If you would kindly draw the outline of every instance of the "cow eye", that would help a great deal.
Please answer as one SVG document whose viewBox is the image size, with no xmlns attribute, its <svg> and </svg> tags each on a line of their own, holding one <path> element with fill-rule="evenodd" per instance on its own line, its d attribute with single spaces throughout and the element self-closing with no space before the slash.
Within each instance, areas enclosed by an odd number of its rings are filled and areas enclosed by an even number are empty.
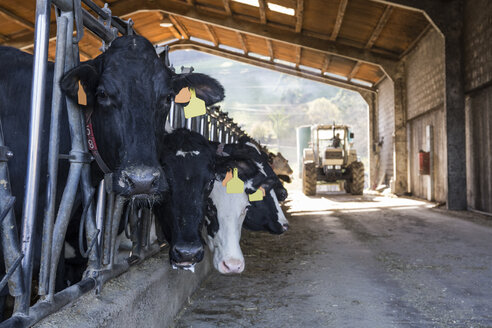
<svg viewBox="0 0 492 328">
<path fill-rule="evenodd" d="M 99 101 L 106 101 L 108 97 L 107 93 L 103 90 L 99 90 L 96 92 L 96 96 L 98 100 Z"/>
</svg>

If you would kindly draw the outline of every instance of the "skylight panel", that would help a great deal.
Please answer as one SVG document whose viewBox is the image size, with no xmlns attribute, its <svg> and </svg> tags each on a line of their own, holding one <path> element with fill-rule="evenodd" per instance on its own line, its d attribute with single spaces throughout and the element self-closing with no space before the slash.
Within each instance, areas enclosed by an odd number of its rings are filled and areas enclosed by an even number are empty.
<svg viewBox="0 0 492 328">
<path fill-rule="evenodd" d="M 268 8 L 272 11 L 273 11 L 288 15 L 293 16 L 295 15 L 295 10 L 292 8 L 285 7 L 277 4 L 272 3 L 268 3 Z"/>
<path fill-rule="evenodd" d="M 244 4 L 252 6 L 259 7 L 259 3 L 258 0 L 233 0 L 233 1 Z"/>
</svg>

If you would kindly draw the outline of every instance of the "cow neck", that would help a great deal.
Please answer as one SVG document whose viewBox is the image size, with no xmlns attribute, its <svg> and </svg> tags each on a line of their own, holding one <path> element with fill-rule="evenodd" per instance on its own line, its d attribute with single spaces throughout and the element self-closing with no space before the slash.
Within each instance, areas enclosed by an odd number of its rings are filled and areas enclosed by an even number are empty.
<svg viewBox="0 0 492 328">
<path fill-rule="evenodd" d="M 98 151 L 97 145 L 94 134 L 93 129 L 91 116 L 93 111 L 92 106 L 85 111 L 86 125 L 86 131 L 88 148 L 96 161 L 100 169 L 106 174 L 111 173 L 111 171 L 103 160 Z"/>
</svg>

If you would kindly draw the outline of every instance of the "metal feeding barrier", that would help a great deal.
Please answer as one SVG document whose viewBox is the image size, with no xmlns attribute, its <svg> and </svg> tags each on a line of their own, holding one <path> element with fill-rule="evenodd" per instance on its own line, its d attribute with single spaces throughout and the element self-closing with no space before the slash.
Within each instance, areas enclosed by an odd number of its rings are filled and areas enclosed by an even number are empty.
<svg viewBox="0 0 492 328">
<path fill-rule="evenodd" d="M 106 184 L 112 180 L 107 175 L 95 191 L 90 178 L 90 163 L 93 159 L 88 152 L 83 113 L 77 103 L 63 96 L 58 83 L 66 71 L 80 64 L 78 43 L 84 34 L 84 27 L 99 37 L 102 42 L 101 51 L 105 51 L 118 35 L 134 34 L 132 20 L 125 21 L 113 16 L 107 6 L 100 8 L 90 0 L 81 0 L 97 17 L 82 7 L 80 0 L 36 0 L 35 45 L 31 97 L 31 111 L 29 131 L 28 162 L 21 223 L 19 228 L 12 208 L 15 200 L 11 193 L 7 161 L 14 155 L 5 144 L 0 121 L 0 180 L 7 181 L 6 188 L 0 188 L 0 235 L 6 273 L 0 280 L 0 292 L 8 283 L 9 293 L 15 300 L 13 316 L 0 323 L 0 327 L 28 327 L 94 288 L 99 293 L 104 282 L 124 272 L 131 266 L 160 251 L 160 245 L 150 242 L 150 233 L 153 216 L 150 209 L 134 209 L 129 206 L 125 207 L 125 199 L 114 194 Z M 48 160 L 47 201 L 43 218 L 37 218 L 37 201 L 40 184 L 40 141 L 45 104 L 44 100 L 49 38 L 51 4 L 55 6 L 57 33 L 52 97 Z M 59 292 L 55 292 L 57 268 L 64 245 L 67 228 L 79 188 L 82 192 L 83 213 L 79 229 L 79 246 L 81 254 L 87 258 L 88 264 L 82 280 Z M 198 132 L 210 140 L 227 143 L 235 142 L 240 137 L 246 135 L 218 106 L 208 107 L 206 115 L 185 120 L 182 106 L 173 103 L 168 120 L 172 128 L 185 127 Z M 32 286 L 35 232 L 36 220 L 43 220 L 42 244 L 37 293 L 39 300 L 32 306 Z M 125 232 L 132 242 L 131 256 L 124 261 L 117 262 L 115 243 L 121 219 L 125 220 Z M 69 160 L 70 167 L 60 204 L 56 203 L 58 160 Z M 69 124 L 71 132 L 71 150 L 69 154 L 59 154 L 59 127 L 63 124 Z M 67 105 L 68 121 L 60 121 L 64 101 Z M 182 68 L 182 72 L 191 72 L 192 68 Z"/>
</svg>

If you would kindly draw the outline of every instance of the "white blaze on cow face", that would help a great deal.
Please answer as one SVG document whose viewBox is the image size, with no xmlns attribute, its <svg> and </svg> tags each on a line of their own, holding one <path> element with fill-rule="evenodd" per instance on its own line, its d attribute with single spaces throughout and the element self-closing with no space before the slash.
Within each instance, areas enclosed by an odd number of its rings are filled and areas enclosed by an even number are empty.
<svg viewBox="0 0 492 328">
<path fill-rule="evenodd" d="M 277 213 L 277 220 L 282 227 L 283 227 L 284 231 L 287 230 L 288 226 L 288 220 L 287 220 L 283 211 L 281 208 L 275 193 L 273 189 L 271 191 L 270 189 L 270 194 L 274 201 L 276 207 Z"/>
<path fill-rule="evenodd" d="M 224 274 L 231 273 L 241 273 L 245 267 L 243 255 L 239 243 L 241 235 L 241 230 L 246 214 L 249 203 L 246 193 L 236 194 L 228 194 L 220 181 L 215 181 L 210 197 L 216 207 L 219 226 L 218 230 L 213 238 L 208 235 L 208 244 L 210 249 L 213 253 L 213 265 L 219 272 Z"/>
<path fill-rule="evenodd" d="M 176 152 L 176 156 L 180 156 L 184 157 L 188 155 L 192 156 L 196 156 L 200 154 L 200 152 L 198 151 L 185 151 L 179 150 Z"/>
</svg>

